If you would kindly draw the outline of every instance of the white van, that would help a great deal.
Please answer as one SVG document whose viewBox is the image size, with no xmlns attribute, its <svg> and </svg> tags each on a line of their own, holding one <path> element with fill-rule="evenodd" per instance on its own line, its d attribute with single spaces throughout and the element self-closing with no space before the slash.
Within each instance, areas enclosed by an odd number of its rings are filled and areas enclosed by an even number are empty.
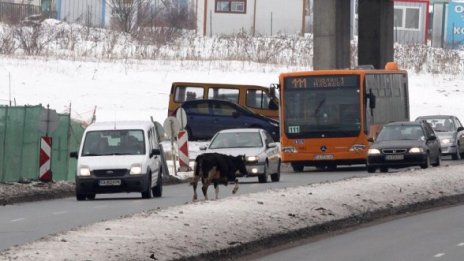
<svg viewBox="0 0 464 261">
<path fill-rule="evenodd" d="M 101 193 L 136 192 L 141 192 L 142 198 L 162 197 L 162 169 L 160 153 L 155 126 L 151 121 L 135 122 L 105 122 L 92 124 L 86 128 L 81 141 L 79 152 L 71 152 L 70 156 L 77 159 L 76 188 L 76 200 L 94 199 L 96 194 Z"/>
</svg>

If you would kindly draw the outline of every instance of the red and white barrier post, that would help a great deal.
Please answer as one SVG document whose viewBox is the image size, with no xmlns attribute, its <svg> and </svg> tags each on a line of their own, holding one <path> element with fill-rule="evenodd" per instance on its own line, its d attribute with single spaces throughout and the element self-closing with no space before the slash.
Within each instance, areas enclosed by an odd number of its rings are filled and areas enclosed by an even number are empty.
<svg viewBox="0 0 464 261">
<path fill-rule="evenodd" d="M 52 138 L 48 136 L 44 136 L 46 137 L 41 137 L 40 149 L 39 170 L 39 180 L 44 182 L 48 182 L 52 180 L 51 162 L 52 142 Z"/>
<path fill-rule="evenodd" d="M 189 166 L 188 145 L 188 135 L 187 131 L 183 130 L 180 130 L 177 137 L 177 143 L 179 150 L 179 170 L 183 172 L 188 171 L 189 171 Z"/>
</svg>

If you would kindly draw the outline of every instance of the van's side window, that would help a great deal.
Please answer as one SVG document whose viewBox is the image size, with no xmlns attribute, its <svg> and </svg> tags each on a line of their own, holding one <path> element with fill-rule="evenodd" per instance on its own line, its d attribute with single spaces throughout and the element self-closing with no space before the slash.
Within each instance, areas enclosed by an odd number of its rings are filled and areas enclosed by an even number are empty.
<svg viewBox="0 0 464 261">
<path fill-rule="evenodd" d="M 247 90 L 246 103 L 247 106 L 252 108 L 265 109 L 270 109 L 269 106 L 271 99 L 267 93 L 261 90 L 253 89 L 249 89 L 251 90 Z"/>
<path fill-rule="evenodd" d="M 179 86 L 178 85 L 175 91 L 175 101 L 178 102 L 182 102 L 192 100 L 199 100 L 203 99 L 204 95 L 204 88 L 200 87 Z"/>
<path fill-rule="evenodd" d="M 209 88 L 208 93 L 208 99 L 224 100 L 229 101 L 234 103 L 238 103 L 239 101 L 239 89 L 221 88 Z"/>
</svg>

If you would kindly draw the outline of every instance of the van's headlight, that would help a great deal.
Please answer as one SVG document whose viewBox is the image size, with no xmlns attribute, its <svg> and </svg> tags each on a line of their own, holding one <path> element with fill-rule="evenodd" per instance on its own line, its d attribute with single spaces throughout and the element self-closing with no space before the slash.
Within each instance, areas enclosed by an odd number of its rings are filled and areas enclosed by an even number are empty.
<svg viewBox="0 0 464 261">
<path fill-rule="evenodd" d="M 89 167 L 85 166 L 81 166 L 79 169 L 78 174 L 78 176 L 90 176 L 91 174 Z"/>
<path fill-rule="evenodd" d="M 130 175 L 138 175 L 142 174 L 142 168 L 140 164 L 135 164 L 131 166 L 130 171 Z"/>
<path fill-rule="evenodd" d="M 380 150 L 376 149 L 369 149 L 368 151 L 368 155 L 377 155 L 381 154 Z"/>
</svg>

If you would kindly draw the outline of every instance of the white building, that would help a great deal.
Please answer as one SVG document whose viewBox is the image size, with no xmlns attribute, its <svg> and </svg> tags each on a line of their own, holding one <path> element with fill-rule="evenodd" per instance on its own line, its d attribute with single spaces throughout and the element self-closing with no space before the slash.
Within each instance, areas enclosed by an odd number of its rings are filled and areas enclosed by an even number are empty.
<svg viewBox="0 0 464 261">
<path fill-rule="evenodd" d="M 307 31 L 307 27 L 308 0 L 196 0 L 195 4 L 197 17 L 197 30 L 199 35 L 208 36 L 226 34 L 233 34 L 244 31 L 253 35 L 271 35 L 284 34 L 288 35 L 297 34 L 301 34 Z"/>
</svg>

